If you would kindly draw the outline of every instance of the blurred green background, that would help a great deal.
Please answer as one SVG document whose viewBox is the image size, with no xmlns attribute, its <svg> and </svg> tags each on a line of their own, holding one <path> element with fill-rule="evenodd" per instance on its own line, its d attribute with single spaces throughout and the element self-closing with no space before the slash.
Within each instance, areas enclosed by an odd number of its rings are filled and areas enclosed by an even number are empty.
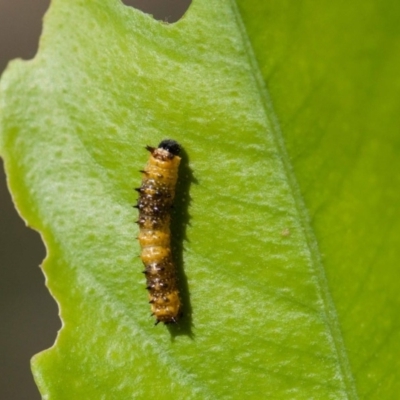
<svg viewBox="0 0 400 400">
<path fill-rule="evenodd" d="M 36 353 L 51 346 L 55 339 L 57 331 L 60 327 L 57 306 L 44 285 L 44 277 L 39 267 L 45 256 L 45 249 L 38 233 L 26 227 L 24 222 L 18 215 L 13 205 L 6 184 L 3 165 L 0 159 L 0 400 L 33 400 L 41 398 L 32 377 L 30 369 L 30 358 Z M 15 58 L 32 59 L 36 53 L 42 26 L 42 18 L 49 6 L 50 0 L 0 0 L 0 74 L 4 71 L 9 61 Z M 190 0 L 123 0 L 124 4 L 136 7 L 160 20 L 174 22 L 180 18 L 190 5 Z"/>
</svg>

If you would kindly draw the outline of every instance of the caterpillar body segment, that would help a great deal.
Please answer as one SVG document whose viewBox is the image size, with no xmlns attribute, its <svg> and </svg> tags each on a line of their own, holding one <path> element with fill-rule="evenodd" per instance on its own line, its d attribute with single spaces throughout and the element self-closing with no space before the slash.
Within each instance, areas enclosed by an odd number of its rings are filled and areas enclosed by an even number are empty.
<svg viewBox="0 0 400 400">
<path fill-rule="evenodd" d="M 139 212 L 138 224 L 140 229 L 138 238 L 141 248 L 141 258 L 145 267 L 145 273 L 149 295 L 152 314 L 156 319 L 156 325 L 160 322 L 167 324 L 177 322 L 181 314 L 181 306 L 176 269 L 172 258 L 170 225 L 171 217 L 171 210 L 173 203 L 178 175 L 178 170 L 181 158 L 179 157 L 180 147 L 178 143 L 172 140 L 163 140 L 156 149 L 147 145 L 146 149 L 150 152 L 150 158 L 145 168 L 142 172 L 142 185 L 136 190 L 140 193 L 137 205 Z"/>
</svg>

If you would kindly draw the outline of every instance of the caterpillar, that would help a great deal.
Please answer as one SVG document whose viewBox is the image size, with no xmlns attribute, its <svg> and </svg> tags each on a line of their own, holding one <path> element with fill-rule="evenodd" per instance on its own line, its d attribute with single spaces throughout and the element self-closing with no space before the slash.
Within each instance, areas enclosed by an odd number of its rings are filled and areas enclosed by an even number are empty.
<svg viewBox="0 0 400 400">
<path fill-rule="evenodd" d="M 181 306 L 176 269 L 173 261 L 171 249 L 171 235 L 170 231 L 171 211 L 175 194 L 175 189 L 178 176 L 178 170 L 181 159 L 179 155 L 181 149 L 179 144 L 173 140 L 168 139 L 162 141 L 157 148 L 146 146 L 146 150 L 150 151 L 150 158 L 144 170 L 140 171 L 142 175 L 142 183 L 140 188 L 134 189 L 140 193 L 136 207 L 139 211 L 139 217 L 137 222 L 139 226 L 139 233 L 138 238 L 141 248 L 141 259 L 145 267 L 143 272 L 146 278 L 152 314 L 156 319 L 155 326 L 161 321 L 165 324 L 176 323 L 181 315 Z"/>
</svg>

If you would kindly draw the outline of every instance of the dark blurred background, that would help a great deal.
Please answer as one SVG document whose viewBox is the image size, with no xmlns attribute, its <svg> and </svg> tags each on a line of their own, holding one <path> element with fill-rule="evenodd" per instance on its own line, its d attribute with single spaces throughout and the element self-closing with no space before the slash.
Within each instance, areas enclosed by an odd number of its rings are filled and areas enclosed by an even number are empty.
<svg viewBox="0 0 400 400">
<path fill-rule="evenodd" d="M 60 325 L 57 305 L 46 289 L 40 265 L 45 256 L 45 248 L 38 233 L 26 227 L 24 222 L 17 213 L 13 205 L 7 187 L 2 162 L 0 158 L 0 400 L 36 400 L 41 398 L 33 379 L 30 369 L 30 358 L 40 351 L 52 346 Z M 49 6 L 50 0 L 0 0 L 0 74 L 4 71 L 9 60 L 16 58 L 31 59 L 36 53 L 42 26 L 42 18 Z M 180 19 L 190 5 L 190 0 L 123 0 L 124 5 L 132 6 L 152 15 L 157 19 L 173 23 Z"/>
</svg>

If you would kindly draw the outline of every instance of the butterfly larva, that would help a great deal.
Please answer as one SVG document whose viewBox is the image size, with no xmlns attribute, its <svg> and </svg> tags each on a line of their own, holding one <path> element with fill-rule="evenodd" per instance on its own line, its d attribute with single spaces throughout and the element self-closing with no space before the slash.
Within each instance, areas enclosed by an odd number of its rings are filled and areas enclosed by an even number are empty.
<svg viewBox="0 0 400 400">
<path fill-rule="evenodd" d="M 139 193 L 139 198 L 136 206 L 139 210 L 138 224 L 140 229 L 138 238 L 141 248 L 141 258 L 145 266 L 144 272 L 146 276 L 152 313 L 156 318 L 156 325 L 160 322 L 169 323 L 176 323 L 180 316 L 181 310 L 181 303 L 179 294 L 176 269 L 172 258 L 170 232 L 171 210 L 174 198 L 180 160 L 180 146 L 175 140 L 163 140 L 156 149 L 147 145 L 146 149 L 151 153 L 148 163 L 142 172 L 143 176 L 141 187 L 136 189 Z"/>
</svg>

